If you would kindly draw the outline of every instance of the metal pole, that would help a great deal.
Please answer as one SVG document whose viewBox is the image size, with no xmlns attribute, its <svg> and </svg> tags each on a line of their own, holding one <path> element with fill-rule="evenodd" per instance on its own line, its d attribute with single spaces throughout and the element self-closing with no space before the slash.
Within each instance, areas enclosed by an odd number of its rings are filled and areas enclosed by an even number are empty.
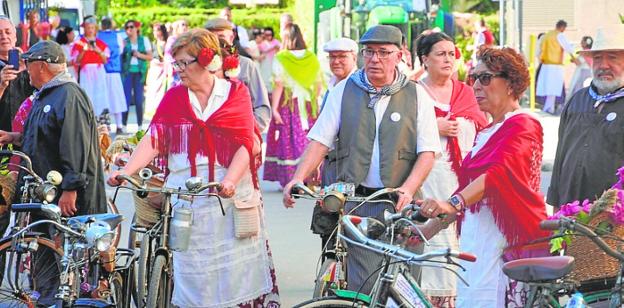
<svg viewBox="0 0 624 308">
<path fill-rule="evenodd" d="M 499 45 L 504 47 L 505 43 L 505 25 L 504 21 L 505 9 L 504 11 L 505 4 L 505 0 L 499 0 L 499 33 L 500 31 L 499 38 Z"/>
<path fill-rule="evenodd" d="M 529 70 L 530 80 L 529 103 L 531 112 L 535 111 L 536 93 L 535 94 L 536 86 L 536 65 L 535 60 L 536 40 L 536 36 L 531 33 L 529 41 L 530 42 L 529 47 Z"/>
</svg>

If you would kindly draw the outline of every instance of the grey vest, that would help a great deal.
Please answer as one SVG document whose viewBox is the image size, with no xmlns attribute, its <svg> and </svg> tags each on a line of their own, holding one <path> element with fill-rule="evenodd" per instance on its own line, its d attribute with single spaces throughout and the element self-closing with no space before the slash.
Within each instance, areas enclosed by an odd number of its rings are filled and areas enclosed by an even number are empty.
<svg viewBox="0 0 624 308">
<path fill-rule="evenodd" d="M 417 89 L 415 83 L 409 82 L 408 85 L 392 96 L 379 126 L 380 170 L 380 177 L 385 187 L 399 187 L 408 177 L 417 158 Z M 348 80 L 346 84 L 342 99 L 341 112 L 341 119 L 336 149 L 337 181 L 359 184 L 363 182 L 370 167 L 376 130 L 374 109 L 366 107 L 370 100 L 369 94 Z M 401 117 L 398 121 L 394 121 L 390 116 L 396 113 Z"/>
</svg>

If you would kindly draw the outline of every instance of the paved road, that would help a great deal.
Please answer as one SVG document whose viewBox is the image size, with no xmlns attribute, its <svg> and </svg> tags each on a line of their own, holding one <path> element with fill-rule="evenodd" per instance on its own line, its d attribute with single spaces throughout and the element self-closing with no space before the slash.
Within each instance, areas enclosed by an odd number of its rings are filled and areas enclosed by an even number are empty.
<svg viewBox="0 0 624 308">
<path fill-rule="evenodd" d="M 264 197 L 265 212 L 270 244 L 273 255 L 283 307 L 291 307 L 295 304 L 310 298 L 313 290 L 315 268 L 316 268 L 320 250 L 320 239 L 309 230 L 312 207 L 311 201 L 298 201 L 296 208 L 286 210 L 281 204 L 281 192 L 278 185 L 272 182 L 262 182 L 261 187 Z M 556 150 L 557 134 L 559 118 L 541 113 L 536 113 L 544 128 L 544 170 L 549 170 L 547 165 L 552 164 Z M 125 217 L 132 217 L 134 209 L 132 199 L 129 193 L 121 193 L 116 204 Z M 542 190 L 545 191 L 550 182 L 550 171 L 543 171 L 542 176 Z M 126 220 L 123 227 L 122 244 L 126 245 L 127 232 L 130 221 Z M 114 192 L 113 188 L 108 190 L 110 196 Z M 136 131 L 136 125 L 129 128 Z"/>
</svg>

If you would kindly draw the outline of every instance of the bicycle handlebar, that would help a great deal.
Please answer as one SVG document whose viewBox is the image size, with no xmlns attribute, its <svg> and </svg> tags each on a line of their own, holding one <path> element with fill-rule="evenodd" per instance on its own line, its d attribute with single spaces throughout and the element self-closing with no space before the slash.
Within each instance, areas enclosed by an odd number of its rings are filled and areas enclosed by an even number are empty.
<svg viewBox="0 0 624 308">
<path fill-rule="evenodd" d="M 32 162 L 29 156 L 24 153 L 20 151 L 0 150 L 0 155 L 14 155 L 18 156 L 25 162 L 26 166 L 24 167 L 27 172 L 35 178 L 38 182 L 42 183 L 44 182 L 42 178 L 34 172 L 32 165 Z"/>
<path fill-rule="evenodd" d="M 220 189 L 221 185 L 219 182 L 210 182 L 199 187 L 199 188 L 191 190 L 187 190 L 167 188 L 149 188 L 139 182 L 135 179 L 127 175 L 123 174 L 120 174 L 115 177 L 116 180 L 121 181 L 127 181 L 135 187 L 123 186 L 119 186 L 119 188 L 125 188 L 130 190 L 135 191 L 140 198 L 145 198 L 150 192 L 161 193 L 168 193 L 180 195 L 194 196 L 198 196 L 215 195 L 213 194 L 199 194 L 203 191 L 210 188 L 215 188 Z"/>
<path fill-rule="evenodd" d="M 570 218 L 566 217 L 562 217 L 557 220 L 547 220 L 540 222 L 540 228 L 547 230 L 556 230 L 563 229 L 565 230 L 576 231 L 587 237 L 593 241 L 596 245 L 606 253 L 612 257 L 620 261 L 620 262 L 624 262 L 624 254 L 623 254 L 612 249 L 602 238 L 589 228 L 582 224 Z"/>
<path fill-rule="evenodd" d="M 358 224 L 362 221 L 362 217 L 348 215 L 344 215 L 341 220 L 342 223 L 347 231 L 353 236 L 355 241 L 359 243 L 364 247 L 373 251 L 390 255 L 394 258 L 410 262 L 426 261 L 435 257 L 453 257 L 470 262 L 475 262 L 477 257 L 469 253 L 451 250 L 450 248 L 433 251 L 423 254 L 416 254 L 396 246 L 384 243 L 380 241 L 371 239 L 364 235 L 355 225 Z M 342 234 L 341 237 L 345 238 Z"/>
</svg>

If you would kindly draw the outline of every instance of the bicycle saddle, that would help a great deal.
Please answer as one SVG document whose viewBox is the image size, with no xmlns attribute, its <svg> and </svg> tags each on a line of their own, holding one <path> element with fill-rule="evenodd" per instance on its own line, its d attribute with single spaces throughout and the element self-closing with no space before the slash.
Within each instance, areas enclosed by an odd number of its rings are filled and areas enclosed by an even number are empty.
<svg viewBox="0 0 624 308">
<path fill-rule="evenodd" d="M 73 217 L 71 219 L 78 222 L 85 225 L 92 216 L 96 221 L 100 221 L 105 223 L 109 225 L 112 231 L 117 227 L 117 225 L 123 220 L 123 216 L 119 214 L 103 213 L 105 214 L 97 214 L 85 215 Z"/>
<path fill-rule="evenodd" d="M 574 258 L 569 256 L 554 256 L 550 257 L 528 258 L 515 260 L 508 262 L 503 265 L 503 272 L 510 278 L 518 281 L 527 282 L 541 282 L 555 280 L 561 278 L 571 272 L 573 268 Z"/>
</svg>

